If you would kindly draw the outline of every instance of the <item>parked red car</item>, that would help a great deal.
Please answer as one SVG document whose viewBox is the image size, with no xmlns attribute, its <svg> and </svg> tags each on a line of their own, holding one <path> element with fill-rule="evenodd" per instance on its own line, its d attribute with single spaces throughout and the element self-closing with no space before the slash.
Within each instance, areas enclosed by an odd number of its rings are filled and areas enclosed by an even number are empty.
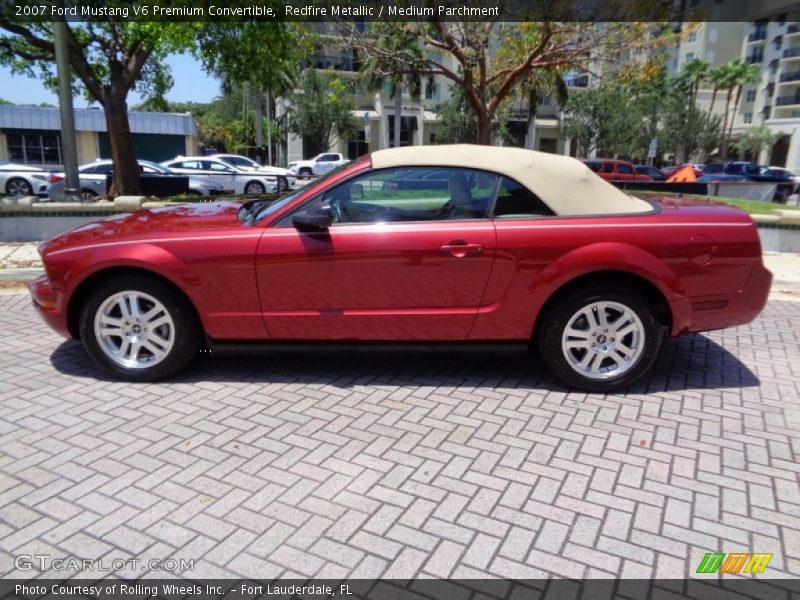
<svg viewBox="0 0 800 600">
<path fill-rule="evenodd" d="M 646 373 L 655 360 L 663 336 L 741 325 L 757 317 L 767 298 L 772 275 L 763 267 L 756 228 L 748 214 L 727 206 L 667 199 L 655 202 L 630 196 L 596 176 L 578 160 L 519 149 L 463 145 L 381 150 L 352 163 L 277 201 L 219 202 L 146 210 L 93 222 L 40 245 L 47 274 L 29 284 L 35 307 L 56 331 L 82 341 L 93 361 L 121 378 L 140 381 L 170 377 L 204 348 L 271 351 L 349 347 L 340 344 L 409 344 L 453 352 L 468 348 L 525 350 L 536 343 L 547 366 L 568 385 L 602 391 L 628 385 Z"/>
<path fill-rule="evenodd" d="M 634 164 L 630 162 L 616 159 L 587 159 L 582 162 L 600 177 L 608 181 L 653 181 L 653 178 L 645 173 L 637 172 Z"/>
</svg>

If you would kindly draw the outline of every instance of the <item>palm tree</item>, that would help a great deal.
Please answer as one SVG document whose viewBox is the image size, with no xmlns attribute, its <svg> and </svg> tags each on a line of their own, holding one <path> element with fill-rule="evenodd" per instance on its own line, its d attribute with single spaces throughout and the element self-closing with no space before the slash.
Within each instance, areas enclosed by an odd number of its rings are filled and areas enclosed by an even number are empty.
<svg viewBox="0 0 800 600">
<path fill-rule="evenodd" d="M 727 134 L 726 136 L 723 128 L 723 139 L 722 156 L 727 155 L 727 150 L 731 140 L 735 116 L 741 97 L 744 85 L 760 81 L 761 77 L 761 70 L 757 65 L 746 63 L 738 59 L 732 62 L 733 67 L 733 71 L 731 79 L 731 90 L 735 88 L 735 96 L 730 117 Z"/>
<path fill-rule="evenodd" d="M 419 72 L 407 66 L 402 70 L 395 70 L 392 65 L 373 57 L 369 57 L 361 64 L 361 72 L 366 88 L 372 91 L 381 91 L 387 82 L 390 86 L 389 96 L 394 99 L 394 147 L 399 147 L 400 143 L 403 85 L 407 86 L 410 97 L 416 101 L 420 100 L 422 93 L 422 78 Z M 394 35 L 386 36 L 385 43 L 386 47 L 392 47 L 398 52 L 402 51 L 420 54 L 419 46 L 414 39 L 397 31 Z"/>
<path fill-rule="evenodd" d="M 732 97 L 737 84 L 737 80 L 739 76 L 740 65 L 745 64 L 739 59 L 734 60 L 718 67 L 718 76 L 721 89 L 726 89 L 726 107 L 723 113 L 722 137 L 720 151 L 720 157 L 725 158 L 727 153 L 726 134 L 728 126 L 728 120 L 730 116 L 730 106 Z"/>
<path fill-rule="evenodd" d="M 688 82 L 690 91 L 690 105 L 694 105 L 696 100 L 701 83 L 705 81 L 709 76 L 709 65 L 700 59 L 693 59 L 683 65 L 679 76 Z"/>
<path fill-rule="evenodd" d="M 711 117 L 714 108 L 717 95 L 720 89 L 726 87 L 730 69 L 726 63 L 717 67 L 709 70 L 707 76 L 707 81 L 712 84 L 712 96 L 708 112 L 708 116 Z"/>
</svg>

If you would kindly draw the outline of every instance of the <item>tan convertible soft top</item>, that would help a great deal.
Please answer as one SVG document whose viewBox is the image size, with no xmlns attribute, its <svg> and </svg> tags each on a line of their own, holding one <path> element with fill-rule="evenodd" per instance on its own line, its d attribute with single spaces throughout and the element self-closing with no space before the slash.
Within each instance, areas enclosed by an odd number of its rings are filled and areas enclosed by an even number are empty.
<svg viewBox="0 0 800 600">
<path fill-rule="evenodd" d="M 404 166 L 440 166 L 482 169 L 508 176 L 529 188 L 559 216 L 633 213 L 651 211 L 653 206 L 643 200 L 630 196 L 596 175 L 579 160 L 569 157 L 517 148 L 461 144 L 455 145 L 412 146 L 375 151 L 371 155 L 373 168 L 390 168 Z"/>
</svg>

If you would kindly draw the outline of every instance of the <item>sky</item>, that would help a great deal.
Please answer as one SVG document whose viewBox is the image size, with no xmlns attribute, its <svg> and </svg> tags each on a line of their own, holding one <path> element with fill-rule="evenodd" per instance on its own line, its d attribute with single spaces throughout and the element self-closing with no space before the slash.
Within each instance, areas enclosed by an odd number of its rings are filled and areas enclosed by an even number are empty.
<svg viewBox="0 0 800 600">
<path fill-rule="evenodd" d="M 167 100 L 180 101 L 209 102 L 220 93 L 218 80 L 204 73 L 199 63 L 192 57 L 185 55 L 174 55 L 167 58 L 175 84 L 167 94 Z M 57 96 L 46 89 L 35 79 L 17 75 L 13 77 L 7 67 L 0 67 L 0 97 L 15 104 L 37 104 L 45 102 L 57 106 Z M 133 90 L 128 97 L 129 107 L 138 103 L 143 99 Z M 87 106 L 87 101 L 82 97 L 75 98 L 74 106 L 79 108 Z"/>
</svg>

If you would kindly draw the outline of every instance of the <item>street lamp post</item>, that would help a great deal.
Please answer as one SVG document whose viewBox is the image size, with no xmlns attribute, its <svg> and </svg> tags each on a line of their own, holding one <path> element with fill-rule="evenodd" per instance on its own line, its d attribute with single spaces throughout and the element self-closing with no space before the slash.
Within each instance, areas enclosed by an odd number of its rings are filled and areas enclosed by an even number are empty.
<svg viewBox="0 0 800 600">
<path fill-rule="evenodd" d="M 79 180 L 76 138 L 71 84 L 67 24 L 63 17 L 54 22 L 54 41 L 58 83 L 58 89 L 61 129 L 62 158 L 65 176 L 65 186 L 63 192 L 63 199 L 67 201 L 80 201 L 80 185 Z"/>
</svg>

